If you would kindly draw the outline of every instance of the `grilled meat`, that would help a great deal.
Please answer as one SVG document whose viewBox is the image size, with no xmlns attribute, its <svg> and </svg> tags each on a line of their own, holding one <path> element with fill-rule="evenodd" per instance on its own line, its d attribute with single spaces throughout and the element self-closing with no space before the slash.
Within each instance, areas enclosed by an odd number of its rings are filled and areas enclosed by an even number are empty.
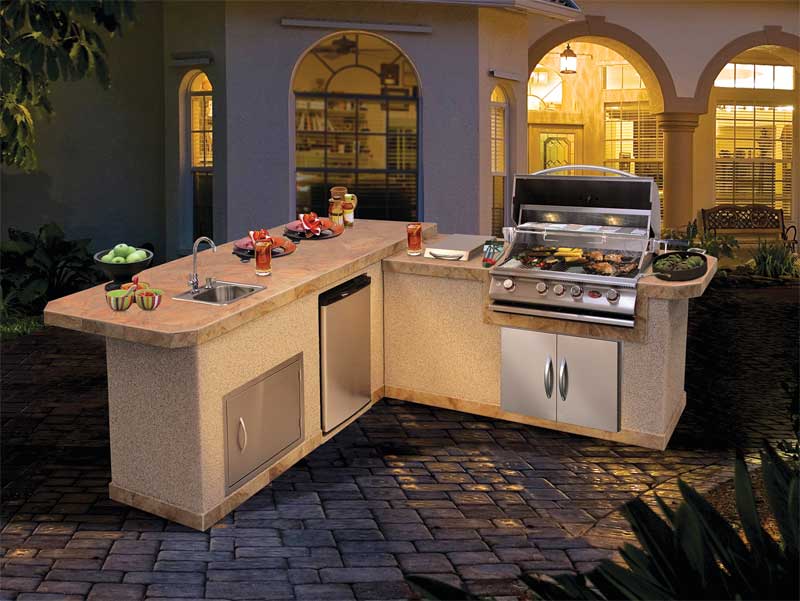
<svg viewBox="0 0 800 601">
<path fill-rule="evenodd" d="M 600 251 L 593 251 L 589 252 L 589 258 L 593 261 L 603 261 L 604 257 L 603 253 Z"/>
<path fill-rule="evenodd" d="M 614 266 L 607 262 L 597 262 L 591 265 L 591 269 L 598 274 L 612 276 L 615 274 L 616 270 Z"/>
<path fill-rule="evenodd" d="M 638 268 L 638 264 L 633 262 L 631 263 L 627 263 L 623 264 L 618 267 L 618 274 L 626 274 L 630 273 L 634 271 Z"/>
<path fill-rule="evenodd" d="M 623 255 L 614 253 L 615 254 L 608 254 L 604 255 L 603 259 L 605 262 L 614 263 L 620 263 L 622 260 L 622 256 Z"/>
</svg>

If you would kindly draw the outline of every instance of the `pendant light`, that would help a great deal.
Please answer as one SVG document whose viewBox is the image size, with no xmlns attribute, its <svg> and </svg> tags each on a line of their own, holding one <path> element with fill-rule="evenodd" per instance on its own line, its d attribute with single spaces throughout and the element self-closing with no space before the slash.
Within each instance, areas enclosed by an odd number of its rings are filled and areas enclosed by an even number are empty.
<svg viewBox="0 0 800 601">
<path fill-rule="evenodd" d="M 560 74 L 575 74 L 577 69 L 577 56 L 570 46 L 568 42 L 565 50 L 560 55 Z"/>
</svg>

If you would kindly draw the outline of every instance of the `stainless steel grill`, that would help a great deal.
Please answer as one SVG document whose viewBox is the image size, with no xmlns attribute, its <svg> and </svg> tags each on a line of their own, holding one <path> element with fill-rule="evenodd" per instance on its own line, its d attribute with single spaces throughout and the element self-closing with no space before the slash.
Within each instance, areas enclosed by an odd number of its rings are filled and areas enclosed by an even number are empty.
<svg viewBox="0 0 800 601">
<path fill-rule="evenodd" d="M 516 175 L 514 183 L 513 214 L 516 218 L 512 242 L 499 263 L 491 271 L 490 297 L 492 310 L 630 327 L 634 325 L 637 281 L 652 259 L 654 233 L 660 230 L 659 192 L 653 179 L 634 176 L 629 173 L 598 166 L 573 165 L 552 168 L 529 175 Z M 593 176 L 553 175 L 565 171 L 598 171 L 608 175 Z"/>
</svg>

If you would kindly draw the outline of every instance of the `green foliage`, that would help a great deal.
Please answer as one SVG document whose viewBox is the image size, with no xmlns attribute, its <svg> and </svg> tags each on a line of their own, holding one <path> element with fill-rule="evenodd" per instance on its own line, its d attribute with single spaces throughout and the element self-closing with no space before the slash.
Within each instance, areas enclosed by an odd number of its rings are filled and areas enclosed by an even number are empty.
<svg viewBox="0 0 800 601">
<path fill-rule="evenodd" d="M 682 240 L 687 241 L 690 248 L 702 248 L 710 255 L 718 259 L 722 257 L 732 258 L 739 245 L 738 241 L 731 235 L 717 235 L 712 232 L 707 231 L 700 233 L 697 224 L 697 220 L 690 221 L 684 230 L 665 230 L 662 236 L 669 239 Z"/>
<path fill-rule="evenodd" d="M 800 599 L 800 583 L 798 571 L 800 530 L 800 477 L 776 453 L 769 445 L 765 444 L 761 454 L 763 474 L 769 508 L 776 521 L 781 540 L 775 541 L 762 526 L 746 465 L 741 454 L 737 455 L 735 470 L 735 500 L 746 543 L 726 520 L 696 491 L 682 480 L 678 481 L 683 501 L 677 509 L 672 509 L 656 496 L 663 518 L 640 499 L 627 503 L 623 510 L 641 547 L 625 544 L 620 552 L 626 566 L 606 560 L 586 575 L 563 574 L 554 578 L 525 575 L 520 579 L 540 598 L 557 600 L 578 599 L 609 600 L 708 599 Z M 413 584 L 425 589 L 428 598 L 456 598 L 436 596 L 438 590 L 425 586 L 425 582 L 418 579 Z M 470 598 L 463 592 L 461 598 Z"/>
<path fill-rule="evenodd" d="M 71 81 L 93 76 L 106 88 L 111 84 L 103 37 L 120 34 L 123 24 L 133 17 L 133 2 L 129 0 L 4 0 L 0 6 L 0 137 L 2 143 L 2 164 L 29 170 L 36 168 L 35 139 L 35 122 L 39 116 L 52 114 L 53 110 L 50 100 L 50 84 L 56 81 Z"/>
<path fill-rule="evenodd" d="M 800 278 L 800 260 L 785 243 L 778 241 L 768 241 L 759 240 L 757 248 L 753 252 L 752 267 L 755 274 L 763 277 L 774 278 Z"/>
<path fill-rule="evenodd" d="M 795 469 L 800 468 L 800 393 L 797 382 L 797 373 L 795 372 L 794 377 L 794 381 L 782 382 L 781 384 L 789 400 L 789 412 L 792 425 L 792 430 L 795 436 L 793 440 L 781 440 L 777 445 L 779 450 L 787 455 Z"/>
<path fill-rule="evenodd" d="M 42 317 L 37 316 L 20 316 L 16 317 L 3 317 L 0 321 L 0 340 L 7 341 L 14 338 L 27 335 L 39 330 L 43 327 Z"/>
<path fill-rule="evenodd" d="M 90 240 L 65 240 L 63 231 L 58 225 L 51 223 L 41 227 L 38 235 L 9 228 L 9 240 L 0 243 L 0 314 L 6 318 L 40 314 L 48 301 L 72 293 L 100 282 L 100 275 L 94 265 L 93 257 L 88 248 Z"/>
</svg>

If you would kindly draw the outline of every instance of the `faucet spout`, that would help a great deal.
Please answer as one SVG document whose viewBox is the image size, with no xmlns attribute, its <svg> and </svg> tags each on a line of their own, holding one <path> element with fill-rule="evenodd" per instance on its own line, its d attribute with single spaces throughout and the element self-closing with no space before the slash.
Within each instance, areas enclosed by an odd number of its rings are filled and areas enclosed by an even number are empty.
<svg viewBox="0 0 800 601">
<path fill-rule="evenodd" d="M 193 292 L 197 292 L 199 289 L 199 278 L 197 268 L 197 257 L 199 245 L 204 242 L 211 246 L 212 252 L 216 253 L 217 248 L 213 240 L 206 236 L 202 236 L 195 240 L 193 247 L 192 273 L 190 275 L 189 284 Z"/>
</svg>

